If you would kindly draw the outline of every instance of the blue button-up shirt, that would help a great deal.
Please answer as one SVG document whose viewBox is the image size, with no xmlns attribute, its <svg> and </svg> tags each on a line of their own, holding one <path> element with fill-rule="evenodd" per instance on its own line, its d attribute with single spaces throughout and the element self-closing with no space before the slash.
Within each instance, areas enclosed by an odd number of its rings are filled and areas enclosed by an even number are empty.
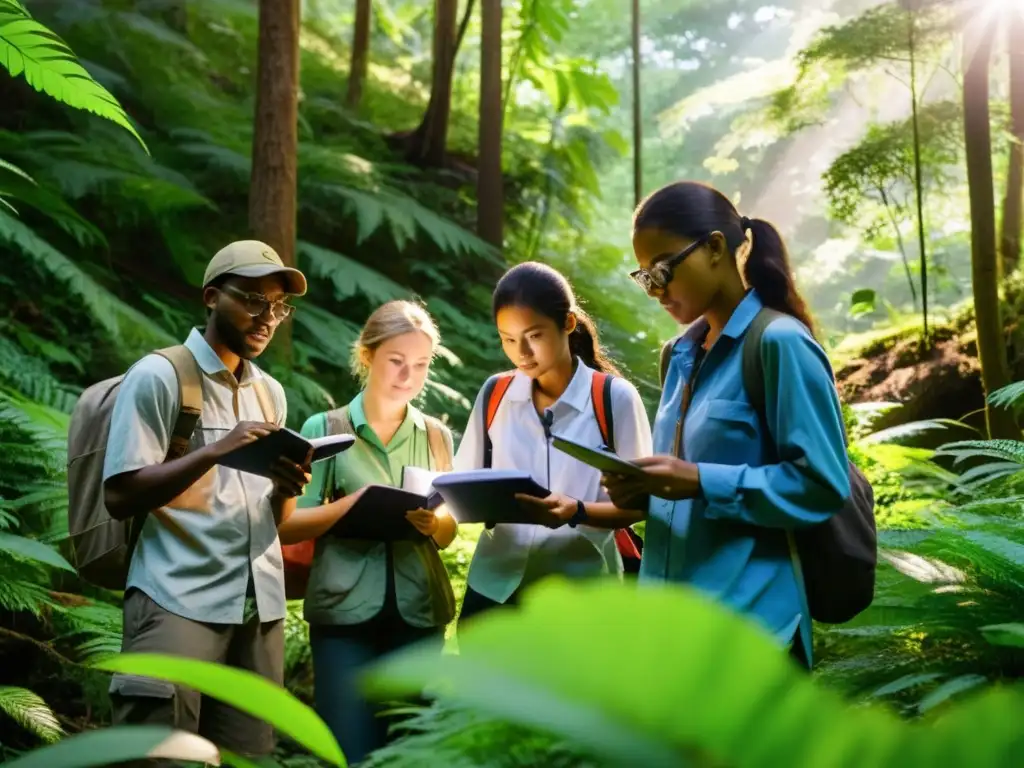
<svg viewBox="0 0 1024 768">
<path fill-rule="evenodd" d="M 840 510 L 850 491 L 841 409 L 825 353 L 799 321 L 782 317 L 767 327 L 762 338 L 762 356 L 766 390 L 765 406 L 768 436 L 744 389 L 742 377 L 742 337 L 763 305 L 753 290 L 740 303 L 701 365 L 683 430 L 683 458 L 698 465 L 702 492 L 698 499 L 675 502 L 654 498 L 650 505 L 640 577 L 641 581 L 684 582 L 759 622 L 782 643 L 790 643 L 799 628 L 809 658 L 811 645 L 811 626 L 804 593 L 791 557 L 787 531 L 823 522 Z M 678 341 L 673 349 L 653 432 L 655 454 L 673 455 L 681 401 L 707 323 L 702 320 L 694 324 Z"/>
</svg>

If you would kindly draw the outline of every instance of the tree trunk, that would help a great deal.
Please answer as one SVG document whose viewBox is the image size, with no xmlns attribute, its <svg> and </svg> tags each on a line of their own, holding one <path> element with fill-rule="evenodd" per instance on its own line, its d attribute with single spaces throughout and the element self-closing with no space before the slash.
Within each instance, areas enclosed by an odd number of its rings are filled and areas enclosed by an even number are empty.
<svg viewBox="0 0 1024 768">
<path fill-rule="evenodd" d="M 502 169 L 502 13 L 501 0 L 481 0 L 481 57 L 480 96 L 477 227 L 479 236 L 499 249 L 503 246 L 503 211 L 504 203 Z"/>
<path fill-rule="evenodd" d="M 983 384 L 986 396 L 1010 383 L 998 289 L 998 263 L 996 245 L 994 183 L 991 155 L 991 133 L 989 107 L 989 69 L 996 26 L 991 23 L 980 25 L 975 23 L 966 30 L 963 44 L 964 56 L 963 100 L 967 174 L 970 200 L 973 292 L 979 356 Z M 986 406 L 986 419 L 989 435 L 993 438 L 1019 438 L 1019 431 L 1010 412 Z"/>
<path fill-rule="evenodd" d="M 451 106 L 451 93 L 454 70 L 456 34 L 457 0 L 435 0 L 433 52 L 433 72 L 430 98 L 423 119 L 412 137 L 409 159 L 413 162 L 430 167 L 443 167 L 446 155 L 446 144 Z"/>
<path fill-rule="evenodd" d="M 922 318 L 923 322 L 921 351 L 923 356 L 931 347 L 928 329 L 928 279 L 923 197 L 922 166 L 920 138 L 917 78 L 916 42 L 916 11 L 912 10 L 909 14 L 908 22 L 908 43 L 910 62 L 910 76 L 912 107 L 913 141 L 913 153 L 918 242 L 921 276 Z"/>
<path fill-rule="evenodd" d="M 643 190 L 642 181 L 642 126 L 640 80 L 641 69 L 640 46 L 640 15 L 639 0 L 632 0 L 632 33 L 633 79 L 633 126 L 634 158 L 634 203 L 637 207 L 642 199 Z"/>
<path fill-rule="evenodd" d="M 300 0 L 260 0 L 259 17 L 257 84 L 249 207 L 249 228 L 253 237 L 267 243 L 277 251 L 286 265 L 295 265 L 297 170 L 297 101 L 299 78 L 299 42 Z M 277 329 L 274 347 L 283 359 L 290 360 L 290 326 L 286 324 Z"/>
<path fill-rule="evenodd" d="M 353 111 L 357 110 L 360 103 L 367 72 L 372 9 L 371 0 L 357 0 L 351 57 L 350 69 L 345 102 L 346 108 Z"/>
<path fill-rule="evenodd" d="M 1004 276 L 1011 274 L 1018 266 L 1020 260 L 1022 228 L 1024 221 L 1024 12 L 1011 12 L 1008 27 L 1010 78 L 1011 141 L 1006 190 L 1003 203 L 1001 242 L 1002 270 Z"/>
</svg>

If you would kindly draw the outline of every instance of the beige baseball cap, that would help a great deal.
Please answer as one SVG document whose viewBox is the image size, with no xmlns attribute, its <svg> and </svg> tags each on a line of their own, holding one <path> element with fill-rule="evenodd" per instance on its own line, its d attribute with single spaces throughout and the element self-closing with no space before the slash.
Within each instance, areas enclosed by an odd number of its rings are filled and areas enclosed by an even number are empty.
<svg viewBox="0 0 1024 768">
<path fill-rule="evenodd" d="M 307 280 L 301 271 L 284 265 L 278 253 L 267 244 L 256 240 L 241 240 L 229 244 L 216 253 L 209 263 L 205 273 L 203 283 L 204 287 L 221 276 L 228 275 L 256 278 L 274 274 L 281 274 L 287 279 L 287 293 L 298 296 L 304 295 L 307 290 Z"/>
</svg>

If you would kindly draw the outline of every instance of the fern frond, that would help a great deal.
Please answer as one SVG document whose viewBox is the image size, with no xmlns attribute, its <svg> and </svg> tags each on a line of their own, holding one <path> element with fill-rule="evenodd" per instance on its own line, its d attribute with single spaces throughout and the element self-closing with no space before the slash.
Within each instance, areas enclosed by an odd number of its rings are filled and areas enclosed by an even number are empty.
<svg viewBox="0 0 1024 768">
<path fill-rule="evenodd" d="M 1016 382 L 1005 387 L 999 389 L 993 392 L 988 396 L 987 401 L 990 405 L 1003 408 L 1010 409 L 1016 412 L 1024 409 L 1024 382 Z"/>
<path fill-rule="evenodd" d="M 10 578 L 9 574 L 5 572 L 4 578 L 0 579 L 0 608 L 12 612 L 27 612 L 40 617 L 45 608 L 52 607 L 53 601 L 46 586 L 34 582 Z"/>
<path fill-rule="evenodd" d="M 75 573 L 74 568 L 54 549 L 38 541 L 22 536 L 0 532 L 0 551 L 5 553 L 17 559 L 40 563 L 47 566 Z"/>
<path fill-rule="evenodd" d="M 0 686 L 0 709 L 21 726 L 46 743 L 54 743 L 64 737 L 64 732 L 56 716 L 43 699 L 33 692 L 24 688 L 9 686 Z"/>
<path fill-rule="evenodd" d="M 409 290 L 372 268 L 334 251 L 299 240 L 297 244 L 297 253 L 306 260 L 308 272 L 314 277 L 329 280 L 333 283 L 335 296 L 340 302 L 357 294 L 365 295 L 373 304 L 380 304 L 393 299 L 409 297 Z"/>
<path fill-rule="evenodd" d="M 1 187 L 6 194 L 43 214 L 52 220 L 81 246 L 99 245 L 105 247 L 107 243 L 105 236 L 98 228 L 84 218 L 59 196 L 47 187 L 38 185 L 34 180 L 27 181 L 18 178 L 8 180 Z"/>
<path fill-rule="evenodd" d="M 80 64 L 71 50 L 62 39 L 46 27 L 33 20 L 23 6 L 10 0 L 0 0 L 0 63 L 15 77 L 22 75 L 34 89 L 74 108 L 90 112 L 120 125 L 135 137 L 145 149 L 145 144 L 116 98 L 95 80 Z"/>
<path fill-rule="evenodd" d="M 177 340 L 143 314 L 123 302 L 96 282 L 66 256 L 44 241 L 25 225 L 0 211 L 0 242 L 10 243 L 27 258 L 62 283 L 88 308 L 92 320 L 109 334 L 113 339 L 122 343 L 118 346 L 126 360 L 134 360 L 144 352 L 175 344 Z"/>
<path fill-rule="evenodd" d="M 957 428 L 963 428 L 962 424 L 954 420 L 944 419 L 934 419 L 911 422 L 877 431 L 867 435 L 859 440 L 860 444 L 867 445 L 884 444 L 882 443 L 898 444 L 905 440 L 915 438 L 926 433 L 946 430 L 952 427 Z"/>
<path fill-rule="evenodd" d="M 81 372 L 81 362 L 64 348 L 41 339 L 42 345 L 35 345 L 35 355 L 30 354 L 5 336 L 0 335 L 0 385 L 6 385 L 27 398 L 66 413 L 71 413 L 78 396 L 78 391 L 66 386 L 53 376 L 45 362 L 39 359 L 39 353 L 50 356 L 54 362 L 65 362 Z"/>
<path fill-rule="evenodd" d="M 0 170 L 4 170 L 22 178 L 24 180 L 31 183 L 35 183 L 34 179 L 27 173 L 18 167 L 0 158 Z"/>
<path fill-rule="evenodd" d="M 362 243 L 387 223 L 392 240 L 399 250 L 404 250 L 421 232 L 446 253 L 473 255 L 486 258 L 497 264 L 501 263 L 498 253 L 493 247 L 473 234 L 407 196 L 395 191 L 381 189 L 370 192 L 330 183 L 315 183 L 309 185 L 314 193 L 328 198 L 342 201 L 347 211 L 357 221 L 357 242 Z"/>
<path fill-rule="evenodd" d="M 956 464 L 972 459 L 989 458 L 1024 465 L 1024 442 L 1020 441 L 998 439 L 996 440 L 977 440 L 956 442 L 942 446 L 935 452 L 937 457 L 952 457 Z"/>
<path fill-rule="evenodd" d="M 310 346 L 321 351 L 327 360 L 333 361 L 336 366 L 346 368 L 349 363 L 353 344 L 357 341 L 360 331 L 359 326 L 315 305 L 309 304 L 294 313 L 294 322 L 302 331 Z"/>
</svg>

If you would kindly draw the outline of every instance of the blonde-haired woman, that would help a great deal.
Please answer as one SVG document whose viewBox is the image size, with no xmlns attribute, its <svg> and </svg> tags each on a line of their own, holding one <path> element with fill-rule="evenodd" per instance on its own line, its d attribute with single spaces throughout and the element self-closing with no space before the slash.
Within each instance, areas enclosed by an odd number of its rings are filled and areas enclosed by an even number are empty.
<svg viewBox="0 0 1024 768">
<path fill-rule="evenodd" d="M 378 657 L 414 642 L 435 641 L 440 654 L 445 626 L 453 618 L 455 603 L 451 585 L 438 552 L 453 541 L 457 527 L 452 517 L 423 510 L 408 513 L 409 520 L 428 539 L 385 543 L 323 535 L 350 510 L 367 485 L 400 486 L 405 465 L 433 470 L 450 469 L 453 440 L 449 429 L 410 404 L 422 391 L 439 339 L 435 324 L 421 305 L 397 300 L 381 306 L 369 317 L 353 350 L 353 362 L 364 388 L 346 407 L 310 417 L 300 432 L 309 438 L 344 432 L 356 435 L 356 445 L 334 459 L 314 465 L 312 478 L 294 513 L 278 527 L 283 545 L 318 537 L 303 609 L 310 628 L 316 707 L 353 765 L 386 742 L 387 723 L 359 693 L 356 677 L 363 667 Z"/>
</svg>

